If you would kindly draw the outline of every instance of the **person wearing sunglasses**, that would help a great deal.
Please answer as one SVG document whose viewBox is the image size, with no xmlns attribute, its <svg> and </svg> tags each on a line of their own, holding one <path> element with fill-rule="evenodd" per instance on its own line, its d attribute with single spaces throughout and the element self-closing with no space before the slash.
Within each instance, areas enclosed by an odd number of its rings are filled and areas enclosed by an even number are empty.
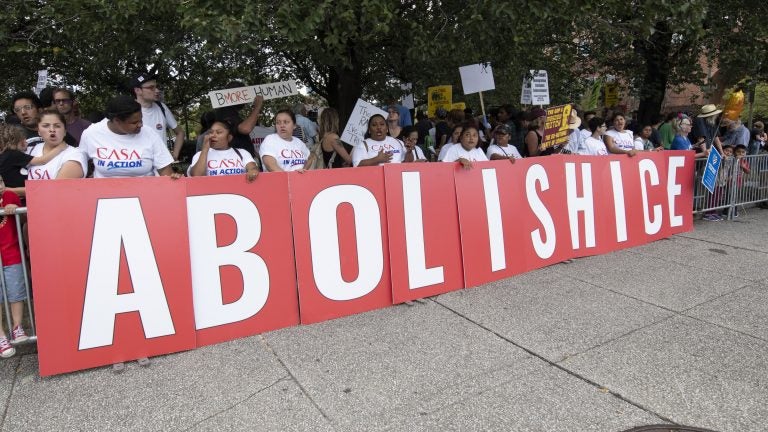
<svg viewBox="0 0 768 432">
<path fill-rule="evenodd" d="M 80 117 L 77 111 L 77 104 L 74 93 L 70 90 L 65 88 L 55 88 L 53 91 L 53 106 L 66 118 L 66 127 L 67 131 L 75 140 L 78 145 L 83 131 L 92 123 Z"/>
<path fill-rule="evenodd" d="M 178 124 L 170 109 L 161 100 L 162 88 L 158 83 L 156 76 L 148 74 L 140 74 L 133 79 L 131 83 L 132 90 L 136 101 L 142 106 L 142 121 L 146 125 L 158 135 L 165 144 L 167 141 L 167 129 L 172 130 L 175 136 L 172 152 L 173 160 L 178 160 L 185 138 L 184 130 Z"/>
</svg>

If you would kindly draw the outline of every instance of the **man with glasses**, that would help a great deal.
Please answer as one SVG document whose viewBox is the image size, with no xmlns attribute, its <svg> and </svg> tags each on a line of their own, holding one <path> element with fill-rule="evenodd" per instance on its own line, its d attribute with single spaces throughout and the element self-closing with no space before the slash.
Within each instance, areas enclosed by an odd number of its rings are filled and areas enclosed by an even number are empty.
<svg viewBox="0 0 768 432">
<path fill-rule="evenodd" d="M 26 91 L 15 94 L 12 99 L 12 110 L 22 125 L 27 137 L 26 143 L 27 149 L 19 149 L 24 151 L 34 146 L 43 142 L 43 139 L 39 136 L 37 128 L 41 109 L 41 102 L 37 95 L 29 91 Z M 76 146 L 77 143 L 73 136 L 67 133 L 64 140 L 68 145 Z"/>
<path fill-rule="evenodd" d="M 65 118 L 67 131 L 76 141 L 78 145 L 83 131 L 89 126 L 91 125 L 91 122 L 81 118 L 77 113 L 75 109 L 75 98 L 73 92 L 64 88 L 56 88 L 53 92 L 53 105 Z"/>
<path fill-rule="evenodd" d="M 160 100 L 162 88 L 159 85 L 155 76 L 143 74 L 135 77 L 131 83 L 135 99 L 142 107 L 142 121 L 144 125 L 149 127 L 159 135 L 163 142 L 167 142 L 167 135 L 166 130 L 169 129 L 173 131 L 175 135 L 175 139 L 172 151 L 173 160 L 178 160 L 185 138 L 184 130 L 178 125 L 176 120 L 169 108 Z"/>
</svg>

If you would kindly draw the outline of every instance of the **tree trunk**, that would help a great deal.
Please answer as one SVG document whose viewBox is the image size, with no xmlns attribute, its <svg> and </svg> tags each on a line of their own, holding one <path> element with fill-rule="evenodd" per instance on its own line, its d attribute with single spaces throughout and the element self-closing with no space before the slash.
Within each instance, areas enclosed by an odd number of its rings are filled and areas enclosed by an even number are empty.
<svg viewBox="0 0 768 432">
<path fill-rule="evenodd" d="M 667 86 L 671 67 L 669 57 L 671 46 L 672 33 L 667 22 L 658 22 L 655 26 L 656 31 L 649 39 L 636 41 L 639 47 L 639 52 L 645 61 L 645 69 L 642 83 L 640 89 L 640 102 L 638 110 L 638 120 L 641 125 L 652 124 L 656 117 L 660 112 Z"/>
</svg>

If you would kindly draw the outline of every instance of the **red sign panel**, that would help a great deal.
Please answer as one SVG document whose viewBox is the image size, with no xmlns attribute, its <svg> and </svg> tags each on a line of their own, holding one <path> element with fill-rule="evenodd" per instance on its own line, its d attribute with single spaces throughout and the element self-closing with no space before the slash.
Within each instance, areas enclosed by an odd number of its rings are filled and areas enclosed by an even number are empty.
<svg viewBox="0 0 768 432">
<path fill-rule="evenodd" d="M 192 301 L 190 293 L 190 265 L 186 226 L 185 182 L 163 178 L 35 181 L 27 183 L 32 272 L 34 287 L 40 373 L 44 376 L 194 348 L 196 343 Z"/>
<path fill-rule="evenodd" d="M 386 189 L 387 217 L 390 242 L 390 263 L 392 271 L 392 292 L 395 303 L 437 295 L 464 287 L 456 196 L 453 187 L 455 166 L 451 164 L 435 164 L 413 163 L 409 164 L 389 164 L 384 167 Z"/>
<path fill-rule="evenodd" d="M 383 169 L 378 167 L 314 171 L 289 174 L 295 251 L 299 290 L 301 323 L 312 323 L 389 306 L 392 302 L 390 279 L 387 219 Z"/>
<path fill-rule="evenodd" d="M 198 345 L 207 345 L 298 324 L 299 318 L 288 187 L 288 177 L 286 173 L 261 174 L 253 183 L 247 183 L 244 176 L 197 177 L 187 180 L 187 201 L 193 294 Z"/>
</svg>

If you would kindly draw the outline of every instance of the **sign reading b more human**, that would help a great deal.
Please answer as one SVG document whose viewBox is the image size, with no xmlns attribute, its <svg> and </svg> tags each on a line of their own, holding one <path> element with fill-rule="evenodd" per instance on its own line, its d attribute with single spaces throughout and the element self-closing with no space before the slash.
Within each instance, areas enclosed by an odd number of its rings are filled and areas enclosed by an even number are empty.
<svg viewBox="0 0 768 432">
<path fill-rule="evenodd" d="M 340 139 L 344 142 L 349 144 L 355 146 L 363 142 L 366 131 L 367 133 L 368 121 L 373 115 L 378 114 L 387 119 L 388 113 L 373 105 L 359 98 L 356 104 L 345 127 Z"/>
<path fill-rule="evenodd" d="M 298 91 L 297 80 L 279 82 L 219 90 L 209 91 L 209 98 L 214 109 L 223 107 L 250 103 L 254 100 L 256 96 L 263 96 L 264 100 L 280 98 L 297 95 Z"/>
</svg>

